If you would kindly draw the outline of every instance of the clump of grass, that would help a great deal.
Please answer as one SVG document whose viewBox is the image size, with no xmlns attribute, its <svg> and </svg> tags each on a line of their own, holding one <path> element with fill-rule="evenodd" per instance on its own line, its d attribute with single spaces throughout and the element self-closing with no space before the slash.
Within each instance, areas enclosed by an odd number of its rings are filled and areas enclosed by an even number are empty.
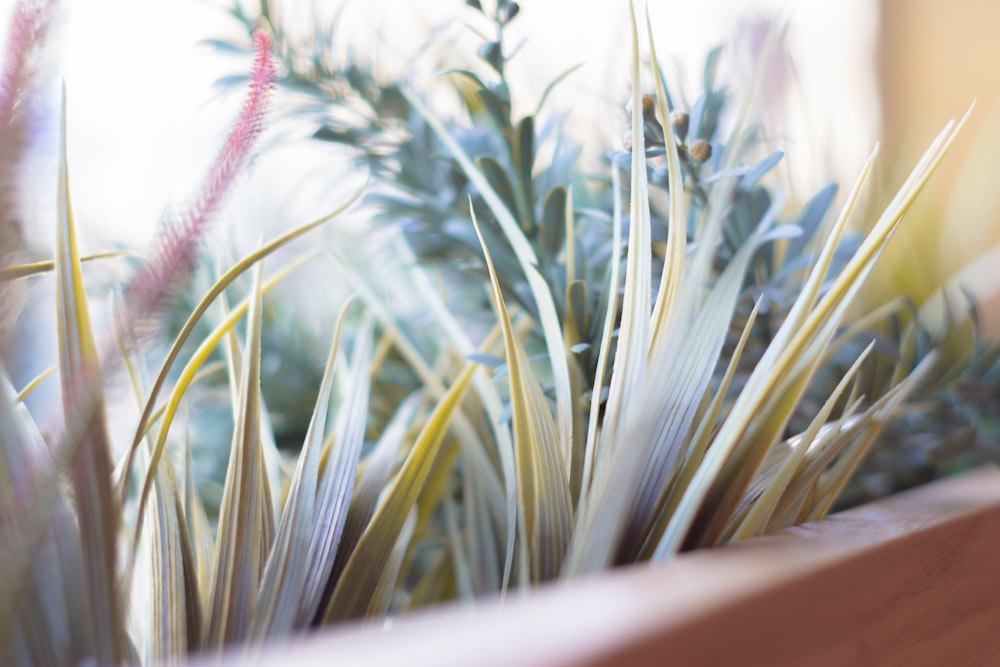
<svg viewBox="0 0 1000 667">
<path fill-rule="evenodd" d="M 886 425 L 938 369 L 939 355 L 911 327 L 891 361 L 878 352 L 869 331 L 886 313 L 848 322 L 848 308 L 919 190 L 947 151 L 960 123 L 947 125 L 867 235 L 848 246 L 846 227 L 873 165 L 873 153 L 837 216 L 827 219 L 834 189 L 825 188 L 790 218 L 767 180 L 781 154 L 761 155 L 748 102 L 726 134 L 719 119 L 727 96 L 716 86 L 710 57 L 703 95 L 685 110 L 671 97 L 660 72 L 652 33 L 632 15 L 631 115 L 626 149 L 609 156 L 604 181 L 588 188 L 569 148 L 541 163 L 539 112 L 513 119 L 502 31 L 519 14 L 517 4 L 501 1 L 488 16 L 479 3 L 468 3 L 497 29 L 479 52 L 492 75 L 463 72 L 467 117 L 443 120 L 406 83 L 380 84 L 355 64 L 338 73 L 329 62 L 309 62 L 268 20 L 275 8 L 262 2 L 259 16 L 233 10 L 247 25 L 266 25 L 252 35 L 256 54 L 245 105 L 189 214 L 168 227 L 123 294 L 112 332 L 94 334 L 73 221 L 63 132 L 56 251 L 52 264 L 5 267 L 5 278 L 20 279 L 54 268 L 59 322 L 60 370 L 67 421 L 57 434 L 44 436 L 4 373 L 0 379 L 0 654 L 6 664 L 176 662 L 189 653 L 246 647 L 350 619 L 380 619 L 454 598 L 469 600 L 630 562 L 666 559 L 683 550 L 727 543 L 825 516 Z M 197 302 L 161 359 L 144 342 L 195 265 L 200 236 L 254 147 L 273 80 L 306 89 L 325 104 L 367 108 L 367 125 L 322 125 L 316 138 L 355 145 L 377 179 L 369 200 L 384 221 L 405 231 L 389 243 L 403 267 L 395 290 L 426 316 L 401 322 L 348 257 L 353 249 L 330 248 L 358 295 L 332 322 L 318 397 L 294 461 L 277 452 L 262 391 L 263 299 L 306 256 L 264 273 L 264 257 L 333 217 L 307 223 L 265 244 L 223 273 Z M 208 519 L 178 416 L 190 386 L 225 369 L 234 422 L 217 521 Z M 103 413 L 103 381 L 124 369 L 142 413 L 120 460 L 115 463 Z M 653 91 L 642 94 L 639 50 L 644 43 L 651 54 Z M 192 333 L 212 304 L 223 314 L 206 334 Z M 231 305 L 224 292 L 250 273 L 253 286 Z M 149 607 L 127 611 L 144 581 Z M 269 29 L 284 70 L 275 70 Z"/>
</svg>

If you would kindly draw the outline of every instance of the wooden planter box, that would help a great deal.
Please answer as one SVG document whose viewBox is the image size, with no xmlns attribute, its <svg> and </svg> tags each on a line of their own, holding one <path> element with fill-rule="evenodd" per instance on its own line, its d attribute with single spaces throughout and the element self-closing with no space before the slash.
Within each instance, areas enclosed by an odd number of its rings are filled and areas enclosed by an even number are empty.
<svg viewBox="0 0 1000 667">
<path fill-rule="evenodd" d="M 500 602 L 487 600 L 472 607 L 456 605 L 399 618 L 389 627 L 364 626 L 341 629 L 294 641 L 256 656 L 221 660 L 221 664 L 309 667 L 314 665 L 436 667 L 589 667 L 621 665 L 816 667 L 828 665 L 867 665 L 946 666 L 1000 664 L 1000 469 L 990 467 L 923 487 L 807 525 L 726 548 L 690 553 L 664 564 L 626 568 L 568 584 L 550 586 Z"/>
</svg>

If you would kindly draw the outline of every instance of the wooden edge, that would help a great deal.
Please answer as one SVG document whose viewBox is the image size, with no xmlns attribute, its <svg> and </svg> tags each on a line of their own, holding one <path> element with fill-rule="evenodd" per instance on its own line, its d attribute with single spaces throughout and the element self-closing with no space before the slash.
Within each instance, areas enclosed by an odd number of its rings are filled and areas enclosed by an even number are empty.
<svg viewBox="0 0 1000 667">
<path fill-rule="evenodd" d="M 272 647 L 253 657 L 244 654 L 211 662 L 218 664 L 309 667 L 313 665 L 465 667 L 469 666 L 582 667 L 673 664 L 688 667 L 728 665 L 796 666 L 853 665 L 942 665 L 989 664 L 1000 652 L 1000 468 L 987 467 L 773 535 L 724 548 L 690 553 L 659 565 L 630 567 L 586 579 L 544 587 L 523 595 L 477 603 L 475 607 L 454 605 L 401 617 L 385 628 L 369 625 L 337 629 Z"/>
</svg>

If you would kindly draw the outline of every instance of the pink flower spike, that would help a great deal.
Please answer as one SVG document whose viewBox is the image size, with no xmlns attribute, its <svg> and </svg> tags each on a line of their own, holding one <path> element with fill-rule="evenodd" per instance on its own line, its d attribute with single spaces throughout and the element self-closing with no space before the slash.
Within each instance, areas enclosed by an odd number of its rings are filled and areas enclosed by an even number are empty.
<svg viewBox="0 0 1000 667">
<path fill-rule="evenodd" d="M 239 118 L 229 134 L 193 207 L 181 221 L 183 231 L 198 235 L 221 201 L 237 174 L 248 161 L 261 130 L 266 112 L 267 100 L 276 80 L 276 72 L 271 53 L 271 42 L 265 30 L 259 29 L 254 33 L 255 59 L 249 87 Z"/>
<path fill-rule="evenodd" d="M 49 21 L 51 8 L 55 5 L 55 0 L 20 0 L 15 7 L 9 28 L 7 46 L 0 68 L 0 132 L 5 132 L 14 119 L 22 92 L 30 87 L 35 55 L 43 44 L 50 25 Z"/>
<path fill-rule="evenodd" d="M 15 170 L 20 162 L 28 141 L 30 118 L 29 93 L 33 86 L 39 54 L 43 47 L 50 28 L 55 0 L 18 0 L 11 17 L 4 56 L 0 64 L 0 261 L 16 245 L 5 225 L 14 218 L 14 206 Z"/>
<path fill-rule="evenodd" d="M 239 115 L 192 204 L 180 216 L 176 221 L 161 232 L 153 256 L 130 282 L 125 291 L 126 303 L 133 326 L 152 316 L 165 305 L 167 299 L 193 268 L 204 233 L 240 172 L 250 160 L 266 116 L 268 99 L 277 79 L 275 64 L 271 54 L 271 41 L 266 31 L 258 29 L 253 36 L 256 53 L 247 92 Z"/>
</svg>

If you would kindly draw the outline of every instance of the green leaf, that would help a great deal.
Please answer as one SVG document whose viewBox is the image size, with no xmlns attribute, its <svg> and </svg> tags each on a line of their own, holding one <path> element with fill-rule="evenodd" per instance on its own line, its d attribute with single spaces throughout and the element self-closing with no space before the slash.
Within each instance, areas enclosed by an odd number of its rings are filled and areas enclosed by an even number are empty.
<svg viewBox="0 0 1000 667">
<path fill-rule="evenodd" d="M 631 132 L 632 139 L 628 245 L 626 261 L 624 292 L 617 348 L 615 353 L 601 439 L 610 444 L 602 449 L 601 455 L 621 441 L 621 417 L 625 406 L 637 398 L 637 393 L 644 381 L 649 348 L 650 332 L 649 305 L 651 301 L 651 237 L 645 143 L 641 113 L 632 113 Z M 639 75 L 639 55 L 634 8 L 630 2 L 632 40 L 631 57 L 632 89 L 632 109 L 642 109 Z"/>
<path fill-rule="evenodd" d="M 431 414 L 403 464 L 348 561 L 324 613 L 324 622 L 357 617 L 365 613 L 384 573 L 389 566 L 408 517 L 431 471 L 447 429 L 476 367 L 470 364 L 455 381 Z"/>
<path fill-rule="evenodd" d="M 70 199 L 66 139 L 66 98 L 64 89 L 62 98 L 61 143 L 58 186 L 55 266 L 57 290 L 58 347 L 64 411 L 66 415 L 65 445 L 68 449 L 70 480 L 74 495 L 85 571 L 86 597 L 91 618 L 103 620 L 94 627 L 95 659 L 102 664 L 118 663 L 125 655 L 123 612 L 116 585 L 116 531 L 121 513 L 111 488 L 112 464 L 104 411 L 101 369 L 91 327 Z"/>
<path fill-rule="evenodd" d="M 65 464 L 53 464 L 48 445 L 25 409 L 14 402 L 14 391 L 4 369 L 0 364 L 0 544 L 5 545 L 0 551 L 0 662 L 7 664 L 72 664 L 95 655 L 94 642 L 84 565 L 77 525 L 69 498 L 58 476 Z"/>
<path fill-rule="evenodd" d="M 527 116 L 520 120 L 514 130 L 514 138 L 512 143 L 514 167 L 518 178 L 517 198 L 521 226 L 525 233 L 531 235 L 535 233 L 536 225 L 534 211 L 534 202 L 535 198 L 532 174 L 535 156 L 534 139 L 534 120 L 532 116 Z"/>
<path fill-rule="evenodd" d="M 730 534 L 723 536 L 727 540 L 739 540 L 762 534 L 766 529 L 783 495 L 800 471 L 800 466 L 806 461 L 808 452 L 824 424 L 828 422 L 835 406 L 843 393 L 856 376 L 874 344 L 870 344 L 855 361 L 838 383 L 812 421 L 800 441 L 778 460 L 769 473 L 764 472 L 769 466 L 762 465 L 755 484 L 751 484 L 751 489 L 756 488 L 761 490 L 757 493 L 748 493 L 744 501 L 748 508 L 745 516 Z M 782 450 L 772 449 L 768 455 Z"/>
<path fill-rule="evenodd" d="M 0 268 L 0 284 L 9 281 L 44 274 L 55 270 L 55 261 L 49 260 Z M 130 252 L 114 250 L 80 256 L 81 263 L 89 263 L 97 260 L 133 256 Z"/>
<path fill-rule="evenodd" d="M 531 580 L 536 582 L 553 578 L 558 575 L 568 546 L 572 528 L 572 510 L 569 486 L 568 460 L 560 450 L 559 435 L 540 385 L 527 360 L 527 356 L 515 336 L 487 246 L 480 236 L 492 283 L 494 304 L 502 326 L 509 377 L 519 504 L 519 519 L 530 560 L 528 564 Z"/>
<path fill-rule="evenodd" d="M 491 187 L 497 194 L 509 210 L 516 210 L 517 206 L 517 198 L 515 194 L 514 189 L 503 167 L 494 159 L 488 156 L 481 156 L 476 159 L 477 164 L 488 181 Z"/>
<path fill-rule="evenodd" d="M 741 190 L 748 192 L 753 189 L 766 174 L 777 165 L 784 156 L 783 151 L 777 151 L 765 157 L 756 164 L 740 179 L 739 186 Z"/>
<path fill-rule="evenodd" d="M 441 124 L 416 97 L 407 92 L 406 97 L 446 146 L 467 177 L 476 187 L 498 222 L 513 250 L 527 281 L 538 312 L 547 352 L 551 365 L 557 405 L 557 428 L 563 454 L 569 461 L 572 433 L 572 400 L 569 371 L 562 333 L 551 291 L 537 270 L 538 260 L 531 245 L 513 216 L 462 148 Z"/>
<path fill-rule="evenodd" d="M 646 457 L 640 467 L 642 472 L 635 486 L 634 498 L 629 515 L 631 524 L 624 547 L 626 558 L 635 558 L 668 505 L 669 494 L 686 460 L 685 446 L 698 426 L 694 418 L 708 391 L 713 373 L 717 366 L 750 261 L 759 243 L 774 219 L 774 208 L 729 263 L 703 303 L 689 329 L 699 334 L 670 341 L 669 345 L 660 343 L 650 354 L 648 380 L 640 399 L 632 409 L 626 440 L 646 443 Z"/>
<path fill-rule="evenodd" d="M 567 189 L 561 186 L 552 189 L 546 195 L 544 201 L 540 235 L 539 240 L 543 254 L 547 257 L 550 262 L 556 257 L 562 248 L 565 237 L 565 230 L 567 195 Z"/>
<path fill-rule="evenodd" d="M 486 62 L 497 72 L 503 74 L 503 60 L 502 45 L 497 41 L 485 41 L 477 50 L 478 55 Z"/>
<path fill-rule="evenodd" d="M 338 317 L 319 392 L 277 530 L 274 549 L 269 554 L 257 600 L 253 622 L 252 635 L 261 639 L 290 633 L 303 618 L 309 623 L 318 605 L 318 592 L 311 605 L 305 595 L 308 582 L 318 580 L 314 585 L 321 593 L 325 580 L 325 570 L 319 571 L 309 569 L 309 550 L 317 529 L 316 514 L 317 491 L 319 483 L 322 450 L 341 332 L 350 303 L 344 306 Z"/>
<path fill-rule="evenodd" d="M 495 383 L 481 370 L 473 375 L 474 387 L 484 408 L 494 440 L 490 445 L 498 453 L 500 473 L 503 477 L 502 493 L 493 493 L 492 488 L 495 477 L 489 467 L 477 465 L 476 491 L 491 500 L 488 505 L 496 512 L 498 507 L 503 507 L 503 515 L 496 518 L 497 523 L 504 528 L 504 563 L 499 584 L 501 595 L 506 592 L 513 571 L 517 518 L 516 478 L 512 437 L 502 418 L 504 407 Z M 494 370 L 499 366 L 506 366 L 502 359 L 490 354 L 482 359 L 460 323 L 449 309 L 425 270 L 414 265 L 412 273 L 413 280 L 428 308 L 455 347 L 467 358 Z M 493 349 L 502 334 L 498 324 L 485 338 L 478 349 L 484 351 Z M 404 258 L 410 259 L 408 247 L 403 245 L 396 250 Z M 488 533 L 483 533 L 483 540 L 491 539 Z"/>
<path fill-rule="evenodd" d="M 265 471 L 261 444 L 260 385 L 260 336 L 263 287 L 262 268 L 259 263 L 256 268 L 252 300 L 250 306 L 247 340 L 239 388 L 240 402 L 220 511 L 216 549 L 210 587 L 212 592 L 210 605 L 207 611 L 204 644 L 206 648 L 218 648 L 241 640 L 248 636 L 267 555 L 272 545 L 274 527 L 270 491 Z"/>
<path fill-rule="evenodd" d="M 680 301 L 682 278 L 684 272 L 687 241 L 687 224 L 690 206 L 684 185 L 673 124 L 669 122 L 669 100 L 658 63 L 647 7 L 646 19 L 648 44 L 653 65 L 657 75 L 654 79 L 656 92 L 656 102 L 660 118 L 666 119 L 662 122 L 668 171 L 669 211 L 667 248 L 652 318 L 651 345 L 664 345 L 667 337 L 667 329 L 672 324 L 680 328 L 686 324 L 683 320 L 674 322 L 675 313 L 681 306 Z M 633 120 L 633 147 L 635 146 L 636 133 L 643 135 L 641 114 L 635 112 Z M 638 74 L 633 73 L 633 86 L 638 87 Z M 636 104 L 637 93 L 633 95 L 633 109 L 642 108 Z M 637 43 L 638 37 L 635 31 L 633 9 L 633 38 Z M 638 149 L 633 148 L 633 173 L 635 173 L 635 154 Z M 633 69 L 638 69 L 634 54 Z M 703 247 L 712 244 L 710 240 L 703 243 Z M 699 255 L 708 255 L 706 251 Z M 698 281 L 697 275 L 692 279 Z"/>
<path fill-rule="evenodd" d="M 410 549 L 414 535 L 417 522 L 417 513 L 415 507 L 409 513 L 401 528 L 395 544 L 389 554 L 384 567 L 364 613 L 365 617 L 372 618 L 380 618 L 386 616 L 393 600 L 400 575 Z"/>
<path fill-rule="evenodd" d="M 669 488 L 664 489 L 666 497 L 652 526 L 647 532 L 645 540 L 640 549 L 639 558 L 650 559 L 656 547 L 672 517 L 681 498 L 701 464 L 709 447 L 732 382 L 737 372 L 758 315 L 762 301 L 758 300 L 749 315 L 741 333 L 740 338 L 730 358 L 725 372 L 716 389 L 713 397 L 703 408 L 698 410 L 694 421 L 699 424 L 684 445 L 683 461 L 680 465 Z"/>
<path fill-rule="evenodd" d="M 477 167 L 459 143 L 455 140 L 444 126 L 417 97 L 408 91 L 404 91 L 406 98 L 447 148 L 466 176 L 478 190 L 505 233 L 523 269 L 526 264 L 537 265 L 538 260 L 531 246 L 511 212 L 502 199 L 490 185 L 489 181 Z"/>
<path fill-rule="evenodd" d="M 476 94 L 486 111 L 489 117 L 500 131 L 505 130 L 510 127 L 510 105 L 508 101 L 502 99 L 493 91 L 488 88 L 484 87 L 478 90 Z"/>
<path fill-rule="evenodd" d="M 816 263 L 794 305 L 743 389 L 682 500 L 656 551 L 657 558 L 673 553 L 683 545 L 700 512 L 706 523 L 698 527 L 698 544 L 714 543 L 764 457 L 783 428 L 794 406 L 818 364 L 848 306 L 907 209 L 953 141 L 956 128 L 950 123 L 926 152 L 856 253 L 817 304 L 817 298 L 843 230 L 872 166 L 874 156 L 869 159 L 840 217 L 819 253 Z M 767 421 L 755 418 L 767 414 Z"/>
<path fill-rule="evenodd" d="M 186 523 L 181 499 L 170 457 L 163 457 L 159 464 L 155 481 L 151 507 L 153 518 L 149 525 L 151 537 L 150 552 L 151 561 L 152 609 L 151 653 L 154 660 L 161 662 L 177 660 L 199 649 L 202 629 L 201 605 L 197 567 Z"/>
<path fill-rule="evenodd" d="M 826 516 L 836 499 L 871 448 L 892 414 L 907 397 L 912 390 L 934 367 L 936 360 L 936 355 L 932 353 L 921 362 L 906 379 L 893 387 L 884 398 L 884 402 L 872 408 L 872 418 L 867 421 L 861 434 L 847 449 L 823 478 L 817 486 L 815 504 L 801 517 L 802 521 L 818 520 Z"/>
<path fill-rule="evenodd" d="M 258 262 L 302 235 L 319 227 L 345 211 L 359 199 L 368 182 L 352 193 L 341 206 L 330 213 L 281 235 L 243 258 L 224 274 L 201 299 L 172 343 L 152 386 L 121 469 L 121 476 L 118 483 L 119 491 L 123 499 L 127 489 L 127 483 L 131 470 L 131 462 L 147 428 L 159 394 L 166 382 L 170 371 L 186 342 L 207 310 L 226 288 Z M 160 455 L 154 450 L 153 459 Z"/>
<path fill-rule="evenodd" d="M 197 573 L 196 578 L 199 584 L 199 597 L 202 611 L 209 606 L 211 592 L 208 586 L 210 580 L 215 548 L 213 530 L 195 484 L 191 452 L 190 439 L 186 438 L 185 442 L 183 479 L 185 484 L 182 493 L 184 515 L 190 540 Z"/>
<path fill-rule="evenodd" d="M 824 187 L 809 200 L 797 217 L 796 224 L 804 231 L 800 236 L 790 241 L 786 253 L 786 257 L 797 257 L 803 254 L 807 245 L 814 237 L 822 222 L 825 218 L 836 194 L 837 188 L 836 184 L 831 183 Z"/>
<path fill-rule="evenodd" d="M 383 432 L 371 453 L 363 460 L 358 473 L 358 479 L 344 524 L 342 535 L 335 562 L 330 573 L 329 581 L 338 581 L 342 571 L 374 513 L 380 495 L 389 479 L 396 457 L 401 450 L 406 432 L 414 418 L 422 396 L 418 393 L 414 393 L 403 402 Z"/>
<path fill-rule="evenodd" d="M 583 512 L 589 505 L 587 499 L 593 484 L 599 444 L 598 429 L 601 402 L 600 397 L 611 351 L 611 341 L 615 327 L 621 266 L 622 220 L 622 203 L 619 170 L 613 169 L 612 174 L 613 208 L 612 235 L 612 254 L 607 286 L 604 292 L 606 302 L 603 325 L 595 373 L 592 384 L 592 394 L 587 426 L 587 438 L 584 451 L 584 459 L 580 494 L 577 506 L 578 510 L 577 532 L 584 516 Z M 583 555 L 574 541 L 570 554 L 573 558 L 578 554 Z"/>
<path fill-rule="evenodd" d="M 502 0 L 499 4 L 497 10 L 497 20 L 501 25 L 505 25 L 509 23 L 519 14 L 520 6 L 511 0 Z"/>
<path fill-rule="evenodd" d="M 308 580 L 300 621 L 309 622 L 323 609 L 323 605 L 335 582 L 326 583 L 323 574 L 333 570 L 357 475 L 357 468 L 363 446 L 370 391 L 370 371 L 373 321 L 366 319 L 356 335 L 349 385 L 350 392 L 340 410 L 334 431 L 336 435 L 323 468 L 317 492 L 317 519 L 310 542 L 307 568 L 314 574 Z"/>
<path fill-rule="evenodd" d="M 125 569 L 127 579 L 134 568 L 134 556 L 143 525 L 145 510 L 152 487 L 157 467 L 166 447 L 168 434 L 186 390 L 194 381 L 210 355 L 222 339 L 247 312 L 251 301 L 249 297 L 242 302 L 203 340 L 181 372 L 163 411 L 163 418 L 151 454 L 139 497 L 132 543 L 129 553 L 129 560 Z M 263 285 L 262 290 L 265 294 L 308 259 L 311 253 L 288 263 Z M 147 401 L 147 411 L 151 417 L 154 411 L 151 405 L 151 401 Z M 137 434 L 141 438 L 145 433 L 145 429 Z"/>
</svg>

